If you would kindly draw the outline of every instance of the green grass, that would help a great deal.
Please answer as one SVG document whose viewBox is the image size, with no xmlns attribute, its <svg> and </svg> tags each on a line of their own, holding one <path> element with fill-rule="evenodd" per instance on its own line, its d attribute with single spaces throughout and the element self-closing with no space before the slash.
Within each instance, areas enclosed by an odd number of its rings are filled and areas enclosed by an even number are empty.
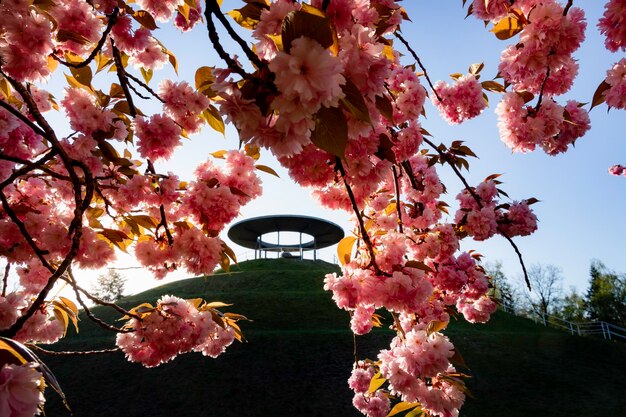
<svg viewBox="0 0 626 417">
<path fill-rule="evenodd" d="M 348 327 L 349 314 L 336 308 L 329 294 L 321 289 L 324 273 L 337 271 L 336 266 L 321 262 L 285 260 L 247 261 L 231 272 L 176 282 L 121 300 L 120 304 L 129 308 L 146 301 L 153 302 L 163 294 L 173 294 L 185 298 L 201 297 L 235 304 L 228 310 L 249 316 L 254 322 L 241 324 L 248 343 L 236 343 L 216 360 L 195 353 L 183 355 L 160 367 L 149 369 L 127 362 L 121 353 L 84 357 L 64 358 L 44 357 L 60 382 L 77 417 L 118 416 L 122 417 L 209 416 L 216 417 L 315 416 L 348 417 L 361 415 L 351 407 L 351 393 L 346 384 L 353 361 L 353 339 Z M 447 333 L 465 358 L 473 377 L 467 383 L 476 399 L 469 399 L 460 416 L 475 417 L 523 416 L 548 417 L 582 416 L 605 417 L 623 415 L 626 404 L 622 382 L 626 364 L 626 345 L 576 337 L 498 312 L 487 325 L 470 325 L 460 320 L 451 324 Z M 113 346 L 114 337 L 83 318 L 79 335 L 71 335 L 53 347 L 80 350 Z M 372 334 L 358 338 L 359 355 L 373 357 L 393 336 L 389 330 L 376 329 Z M 66 416 L 54 395 L 48 392 L 47 416 Z M 97 314 L 111 322 L 118 317 L 112 312 L 96 309 Z"/>
</svg>

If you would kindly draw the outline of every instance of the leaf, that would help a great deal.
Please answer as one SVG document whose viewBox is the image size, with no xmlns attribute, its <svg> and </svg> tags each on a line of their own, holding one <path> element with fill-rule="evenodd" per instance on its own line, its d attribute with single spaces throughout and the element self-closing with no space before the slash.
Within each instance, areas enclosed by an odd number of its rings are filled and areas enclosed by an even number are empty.
<svg viewBox="0 0 626 417">
<path fill-rule="evenodd" d="M 605 101 L 605 97 L 604 94 L 611 86 L 604 80 L 597 88 L 593 96 L 590 110 L 597 106 L 601 104 Z"/>
<path fill-rule="evenodd" d="M 132 16 L 135 20 L 148 30 L 152 31 L 158 28 L 156 24 L 155 20 L 152 15 L 148 12 L 144 10 L 137 10 Z"/>
<path fill-rule="evenodd" d="M 340 100 L 341 105 L 358 120 L 372 124 L 371 121 L 368 108 L 362 95 L 358 88 L 350 79 L 346 79 L 346 83 L 342 87 L 345 97 Z"/>
<path fill-rule="evenodd" d="M 386 379 L 378 372 L 373 376 L 368 389 L 368 392 L 371 393 L 375 392 L 378 389 L 386 382 Z"/>
<path fill-rule="evenodd" d="M 423 412 L 421 408 L 419 407 L 414 409 L 405 415 L 404 417 L 419 417 L 423 416 Z"/>
<path fill-rule="evenodd" d="M 246 144 L 244 147 L 245 154 L 250 157 L 253 158 L 256 162 L 261 156 L 260 151 L 260 147 L 256 146 L 257 145 Z"/>
<path fill-rule="evenodd" d="M 62 323 L 63 327 L 63 337 L 65 337 L 69 323 L 69 321 L 68 314 L 62 308 L 57 305 L 55 305 L 53 309 L 53 312 L 56 319 L 57 320 Z"/>
<path fill-rule="evenodd" d="M 336 108 L 332 108 L 322 107 L 316 115 L 316 125 L 314 130 L 311 135 L 311 141 L 319 148 L 343 159 L 348 139 L 348 125 L 342 111 Z"/>
<path fill-rule="evenodd" d="M 11 91 L 11 87 L 7 79 L 6 78 L 2 78 L 1 80 L 0 78 L 0 90 L 3 94 L 5 99 L 7 99 L 12 96 Z"/>
<path fill-rule="evenodd" d="M 253 30 L 255 29 L 260 20 L 262 11 L 269 8 L 266 4 L 259 2 L 249 2 L 245 6 L 239 9 L 233 10 L 226 13 L 230 16 L 241 26 L 246 29 Z"/>
<path fill-rule="evenodd" d="M 476 76 L 477 75 L 481 72 L 484 67 L 484 63 L 474 63 L 476 64 L 471 64 L 469 68 L 469 73 Z"/>
<path fill-rule="evenodd" d="M 209 309 L 209 308 L 213 309 L 217 308 L 226 307 L 232 306 L 234 304 L 230 304 L 218 301 L 213 302 L 207 303 L 202 307 Z"/>
<path fill-rule="evenodd" d="M 70 71 L 72 75 L 77 82 L 91 89 L 91 82 L 93 77 L 91 68 L 88 66 L 84 66 L 86 67 L 76 68 L 70 67 Z"/>
<path fill-rule="evenodd" d="M 218 111 L 213 105 L 208 105 L 210 106 L 201 113 L 205 121 L 215 130 L 225 135 L 225 125 L 221 116 Z"/>
<path fill-rule="evenodd" d="M 195 75 L 195 86 L 197 90 L 202 93 L 203 92 L 211 87 L 215 80 L 213 73 L 213 68 L 206 66 L 202 66 L 197 69 Z"/>
<path fill-rule="evenodd" d="M 452 364 L 456 366 L 460 366 L 464 368 L 469 369 L 464 359 L 456 347 L 453 351 L 454 352 L 453 356 L 449 359 Z"/>
<path fill-rule="evenodd" d="M 527 103 L 533 100 L 535 95 L 527 91 L 515 91 L 516 94 L 524 100 L 524 103 Z"/>
<path fill-rule="evenodd" d="M 523 24 L 516 17 L 510 16 L 500 20 L 491 30 L 496 36 L 499 40 L 505 40 L 510 38 L 514 36 L 523 30 Z"/>
<path fill-rule="evenodd" d="M 353 236 L 344 237 L 338 244 L 337 249 L 338 258 L 342 266 L 350 262 L 351 258 L 352 249 L 357 238 Z"/>
<path fill-rule="evenodd" d="M 376 96 L 375 98 L 376 102 L 376 106 L 380 113 L 389 123 L 393 124 L 393 106 L 390 100 L 385 96 Z"/>
<path fill-rule="evenodd" d="M 169 61 L 175 71 L 175 72 L 178 76 L 178 63 L 177 59 L 174 54 L 170 51 L 166 49 L 164 51 L 168 56 Z"/>
<path fill-rule="evenodd" d="M 400 413 L 402 412 L 419 406 L 419 403 L 415 402 L 414 403 L 404 402 L 405 401 L 397 403 L 389 412 L 386 417 L 390 417 Z"/>
<path fill-rule="evenodd" d="M 427 265 L 425 263 L 413 260 L 410 260 L 405 263 L 405 267 L 413 268 L 425 271 L 426 272 L 430 272 L 430 273 L 434 272 L 432 268 L 431 268 Z"/>
<path fill-rule="evenodd" d="M 268 173 L 277 177 L 280 178 L 276 171 L 270 167 L 263 165 L 258 164 L 260 165 L 255 165 L 255 168 L 261 171 Z"/>
<path fill-rule="evenodd" d="M 65 297 L 60 296 L 59 298 L 63 304 L 67 306 L 75 315 L 78 315 L 78 310 L 74 302 L 73 302 Z"/>
<path fill-rule="evenodd" d="M 445 322 L 434 320 L 428 324 L 427 329 L 427 334 L 430 335 L 430 334 L 438 332 L 446 328 L 449 322 Z"/>
<path fill-rule="evenodd" d="M 307 12 L 303 10 L 289 12 L 283 21 L 281 33 L 283 46 L 284 50 L 288 53 L 290 52 L 292 41 L 298 38 L 304 36 L 314 40 L 321 44 L 324 48 L 328 48 L 334 45 L 335 39 L 330 19 L 324 16 Z M 311 10 L 310 6 L 307 10 Z"/>
<path fill-rule="evenodd" d="M 489 80 L 487 81 L 481 82 L 481 85 L 483 89 L 494 92 L 503 93 L 505 92 L 505 86 L 495 81 Z"/>
<path fill-rule="evenodd" d="M 133 241 L 123 232 L 118 230 L 106 228 L 98 232 L 98 234 L 123 251 L 126 252 L 128 245 Z"/>
<path fill-rule="evenodd" d="M 157 220 L 150 216 L 146 215 L 134 215 L 128 217 L 132 219 L 133 220 L 139 225 L 147 229 L 152 229 L 156 227 L 159 223 Z"/>
<path fill-rule="evenodd" d="M 141 66 L 140 71 L 147 85 L 148 84 L 152 78 L 153 74 L 153 70 L 151 69 L 149 69 L 147 70 L 142 67 Z"/>
<path fill-rule="evenodd" d="M 56 40 L 59 42 L 66 42 L 71 41 L 82 45 L 86 45 L 92 43 L 89 39 L 82 35 L 76 32 L 69 31 L 61 29 L 57 31 Z"/>
<path fill-rule="evenodd" d="M 224 242 L 222 242 L 222 249 L 225 254 L 237 264 L 237 258 L 235 253 L 230 246 L 229 246 Z"/>
</svg>

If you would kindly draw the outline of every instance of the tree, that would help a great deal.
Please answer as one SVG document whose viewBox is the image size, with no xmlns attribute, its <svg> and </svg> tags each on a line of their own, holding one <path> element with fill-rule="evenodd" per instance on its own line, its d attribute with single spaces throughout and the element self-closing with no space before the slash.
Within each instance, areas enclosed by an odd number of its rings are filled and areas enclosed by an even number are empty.
<svg viewBox="0 0 626 417">
<path fill-rule="evenodd" d="M 19 379 L 23 384 L 0 399 L 0 409 L 15 413 L 16 395 L 31 392 L 19 415 L 35 415 L 44 402 L 40 372 L 58 393 L 61 389 L 33 352 L 45 352 L 38 343 L 53 344 L 65 334 L 70 322 L 77 326 L 77 306 L 67 298 L 55 296 L 54 288 L 67 283 L 80 306 L 89 313 L 85 299 L 115 310 L 125 322 L 121 328 L 88 314 L 97 324 L 116 334 L 116 344 L 130 360 L 154 367 L 192 350 L 216 358 L 236 339 L 241 340 L 240 315 L 222 312 L 229 305 L 169 296 L 128 310 L 95 296 L 81 286 L 80 269 L 106 267 L 118 251 L 128 252 L 158 279 L 181 267 L 191 274 L 210 274 L 218 264 L 227 270 L 235 254 L 218 236 L 244 205 L 261 193 L 259 173 L 276 174 L 272 168 L 257 163 L 261 152 L 270 151 L 298 185 L 311 188 L 323 205 L 355 213 L 355 233 L 339 244 L 342 275 L 327 275 L 325 284 L 340 308 L 350 311 L 355 334 L 366 334 L 375 322 L 374 309 L 386 308 L 394 318 L 396 335 L 389 348 L 379 353 L 377 361 L 356 362 L 350 384 L 355 391 L 354 406 L 369 416 L 385 416 L 391 407 L 390 395 L 404 410 L 417 407 L 433 416 L 456 415 L 465 398 L 465 385 L 452 365 L 459 356 L 443 331 L 454 308 L 470 322 L 485 322 L 497 306 L 488 296 L 489 284 L 475 252 L 457 253 L 462 239 L 485 240 L 499 234 L 520 254 L 513 237 L 533 234 L 538 222 L 530 207 L 537 199 L 508 200 L 497 174 L 471 186 L 461 171 L 476 154 L 460 140 L 439 144 L 421 125 L 427 93 L 445 121 L 456 125 L 481 115 L 490 96 L 503 95 L 496 109 L 501 139 L 516 153 L 541 149 L 551 155 L 564 152 L 590 128 L 590 118 L 583 104 L 556 100 L 573 86 L 578 64 L 572 55 L 584 40 L 584 10 L 555 0 L 473 1 L 467 13 L 490 23 L 496 37 L 507 42 L 495 79 L 482 81 L 484 64 L 472 64 L 465 74 L 454 73 L 452 83 L 433 82 L 415 50 L 400 30 L 408 12 L 393 1 L 312 0 L 307 2 L 244 0 L 242 7 L 224 14 L 219 0 L 53 1 L 1 1 L 0 6 L 0 252 L 8 274 L 17 273 L 21 288 L 8 292 L 5 278 L 0 299 L 0 337 L 3 356 L 0 385 Z M 167 62 L 178 72 L 178 59 L 159 39 L 159 26 L 171 23 L 183 32 L 205 25 L 210 45 L 222 62 L 207 62 L 195 71 L 194 85 L 167 79 L 160 70 Z M 166 163 L 176 148 L 207 125 L 224 134 L 226 122 L 238 129 L 238 150 L 212 152 L 188 182 L 169 172 Z M 608 71 L 591 104 L 624 109 L 625 58 Z M 626 49 L 621 22 L 622 1 L 609 0 L 599 26 L 611 51 Z M 464 184 L 452 222 L 443 221 L 449 205 L 440 198 L 446 189 L 437 171 L 438 166 L 448 168 Z M 66 81 L 60 103 L 47 91 L 49 78 Z M 69 127 L 55 124 L 53 114 L 61 110 Z M 551 292 L 539 304 L 548 312 Z M 234 23 L 253 32 L 242 36 Z M 153 101 L 141 111 L 139 99 Z"/>
<path fill-rule="evenodd" d="M 564 297 L 557 301 L 557 308 L 556 314 L 565 320 L 573 322 L 581 322 L 586 320 L 586 306 L 585 299 L 576 291 L 575 287 L 571 287 L 569 292 Z"/>
<path fill-rule="evenodd" d="M 106 302 L 114 302 L 123 296 L 126 279 L 115 270 L 109 270 L 106 275 L 102 274 L 98 276 L 97 282 L 92 291 L 91 291 L 94 296 Z"/>
<path fill-rule="evenodd" d="M 526 292 L 526 297 L 532 306 L 534 311 L 540 314 L 544 317 L 553 313 L 557 303 L 562 296 L 562 283 L 563 279 L 561 269 L 553 265 L 533 264 L 528 271 L 528 275 L 532 290 Z"/>
<path fill-rule="evenodd" d="M 489 263 L 485 264 L 485 270 L 487 274 L 491 279 L 491 283 L 494 291 L 494 297 L 503 307 L 507 312 L 514 312 L 517 310 L 519 301 L 519 296 L 518 292 L 509 282 L 502 269 L 503 267 L 502 262 L 499 260 L 493 263 Z"/>
<path fill-rule="evenodd" d="M 593 260 L 590 269 L 590 285 L 585 298 L 585 306 L 588 316 L 592 320 L 604 321 L 621 325 L 626 325 L 626 277 L 609 270 L 603 263 L 598 260 Z"/>
</svg>

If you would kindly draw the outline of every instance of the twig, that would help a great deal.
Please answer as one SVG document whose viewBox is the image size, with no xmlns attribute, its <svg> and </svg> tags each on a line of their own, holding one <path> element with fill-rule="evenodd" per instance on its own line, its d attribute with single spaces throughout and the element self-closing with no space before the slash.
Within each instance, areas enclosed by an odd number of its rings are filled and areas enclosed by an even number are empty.
<svg viewBox="0 0 626 417">
<path fill-rule="evenodd" d="M 109 16 L 109 20 L 107 26 L 104 31 L 94 50 L 90 54 L 85 60 L 79 63 L 73 63 L 65 61 L 53 54 L 49 55 L 54 59 L 63 65 L 68 67 L 75 68 L 81 68 L 87 66 L 92 62 L 95 57 L 101 50 L 104 45 L 109 34 L 117 20 L 119 10 L 116 6 L 113 11 Z"/>
<path fill-rule="evenodd" d="M 169 229 L 166 217 L 165 209 L 163 203 L 160 207 L 161 222 L 157 225 L 156 230 L 157 230 L 161 227 L 163 227 L 165 231 L 167 238 L 169 246 L 173 245 L 174 241 L 173 237 Z"/>
<path fill-rule="evenodd" d="M 563 16 L 566 16 L 568 13 L 570 9 L 573 5 L 573 0 L 568 0 L 568 1 L 565 7 L 563 12 Z"/>
<path fill-rule="evenodd" d="M 543 99 L 544 89 L 549 76 L 551 71 L 550 66 L 547 67 L 546 75 L 542 83 L 540 90 L 540 92 L 537 103 L 534 110 L 537 112 L 540 110 L 540 107 Z"/>
<path fill-rule="evenodd" d="M 352 205 L 354 213 L 357 217 L 359 224 L 360 234 L 367 248 L 371 258 L 370 265 L 374 267 L 375 271 L 379 276 L 383 273 L 378 266 L 376 260 L 374 248 L 370 238 L 366 230 L 362 214 L 358 208 L 354 194 L 351 187 L 348 182 L 346 173 L 342 163 L 339 157 L 336 157 L 336 169 L 340 174 L 342 178 Z"/>
<path fill-rule="evenodd" d="M 42 348 L 34 344 L 30 343 L 26 345 L 26 346 L 33 350 L 37 351 L 44 354 L 52 356 L 84 356 L 100 354 L 111 353 L 120 351 L 119 347 L 114 348 L 97 350 L 85 351 L 53 351 Z"/>
<path fill-rule="evenodd" d="M 400 191 L 398 175 L 395 164 L 392 168 L 396 198 L 396 209 L 398 217 L 398 232 L 403 233 L 402 211 L 400 204 Z"/>
<path fill-rule="evenodd" d="M 469 184 L 462 174 L 454 164 L 449 161 L 446 154 L 442 151 L 431 141 L 425 137 L 423 139 L 425 142 L 439 153 L 443 161 L 447 162 L 457 176 L 462 182 L 465 188 L 470 194 L 476 202 L 479 208 L 484 208 L 480 198 Z M 519 249 L 512 239 L 498 224 L 497 228 L 498 232 L 510 243 L 517 255 L 523 271 L 524 277 L 527 286 L 531 291 L 531 286 L 529 278 L 522 255 Z"/>
<path fill-rule="evenodd" d="M 138 84 L 142 87 L 162 103 L 165 103 L 165 100 L 164 100 L 151 88 L 145 83 L 141 80 L 133 75 L 125 71 L 126 76 L 130 79 Z M 137 91 L 133 89 L 135 92 Z M 140 97 L 139 93 L 137 93 Z"/>
<path fill-rule="evenodd" d="M 209 0 L 205 11 L 205 15 L 209 38 L 215 50 L 220 57 L 227 65 L 231 71 L 238 74 L 244 79 L 250 79 L 253 77 L 243 70 L 235 60 L 226 52 L 221 44 L 218 33 L 212 19 L 212 12 L 209 6 L 209 2 L 214 2 L 214 0 Z"/>
<path fill-rule="evenodd" d="M 120 85 L 123 91 L 129 106 L 129 113 L 133 118 L 137 115 L 137 111 L 132 98 L 128 85 L 128 80 L 123 65 L 120 52 L 115 45 L 114 41 L 115 40 L 111 39 L 112 54 L 113 54 L 115 65 L 116 65 L 117 75 L 120 82 Z"/>
<path fill-rule="evenodd" d="M 221 11 L 217 0 L 206 0 L 206 11 L 210 14 L 214 14 L 224 27 L 233 40 L 241 47 L 249 61 L 255 65 L 259 69 L 260 69 L 266 66 L 250 48 L 247 44 L 237 33 Z M 208 20 L 211 17 L 207 17 Z"/>
<path fill-rule="evenodd" d="M 35 124 L 23 114 L 16 109 L 12 106 L 3 100 L 0 100 L 0 106 L 2 107 L 18 118 L 29 127 L 37 134 L 45 137 L 45 133 L 40 127 Z"/>
<path fill-rule="evenodd" d="M 405 46 L 411 54 L 417 63 L 424 73 L 426 79 L 428 83 L 439 102 L 442 102 L 442 98 L 440 97 L 435 89 L 433 84 L 428 74 L 426 69 L 422 63 L 419 57 L 416 53 L 411 47 L 410 45 L 402 36 L 397 30 L 395 35 Z"/>
<path fill-rule="evenodd" d="M 0 159 L 1 159 L 17 163 L 28 167 L 29 171 L 40 170 L 47 174 L 51 177 L 61 180 L 66 181 L 70 181 L 69 177 L 60 174 L 47 167 L 41 162 L 34 162 L 13 156 L 5 154 L 0 151 Z M 6 181 L 2 184 L 9 184 L 13 182 L 13 179 L 9 182 Z M 26 172 L 24 172 L 18 176 L 26 175 Z M 17 177 L 13 178 L 16 179 Z"/>
<path fill-rule="evenodd" d="M 6 296 L 6 292 L 8 285 L 8 278 L 10 270 L 11 265 L 8 261 L 7 264 L 5 268 L 5 271 L 3 279 L 3 286 L 1 295 L 4 297 Z"/>
</svg>

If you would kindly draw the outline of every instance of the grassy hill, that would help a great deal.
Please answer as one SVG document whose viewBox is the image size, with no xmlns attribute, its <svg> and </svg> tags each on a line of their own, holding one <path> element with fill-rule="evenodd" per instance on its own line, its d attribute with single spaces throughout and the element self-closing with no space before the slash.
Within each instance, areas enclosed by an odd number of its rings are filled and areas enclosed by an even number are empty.
<svg viewBox="0 0 626 417">
<path fill-rule="evenodd" d="M 353 337 L 348 327 L 349 314 L 336 308 L 329 293 L 322 291 L 324 273 L 337 270 L 336 266 L 322 262 L 286 260 L 259 260 L 242 263 L 229 274 L 218 274 L 206 279 L 196 278 L 165 285 L 122 300 L 120 304 L 129 308 L 145 301 L 155 302 L 162 294 L 173 294 L 185 298 L 201 297 L 235 304 L 230 310 L 247 316 L 255 322 L 242 324 L 247 343 L 234 343 L 220 358 L 212 359 L 193 353 L 180 356 L 170 363 L 151 369 L 127 362 L 121 353 L 69 358 L 43 357 L 58 378 L 77 417 L 164 417 L 175 416 L 250 417 L 315 416 L 348 417 L 361 415 L 351 407 L 351 393 L 346 384 L 353 358 Z M 468 400 L 460 415 L 469 417 L 529 416 L 544 417 L 577 416 L 610 417 L 623 414 L 626 407 L 623 384 L 626 367 L 626 345 L 577 337 L 499 312 L 488 325 L 470 325 L 461 321 L 452 323 L 447 333 L 465 358 L 473 376 L 467 383 L 476 398 Z M 113 346 L 113 336 L 83 318 L 79 334 L 69 336 L 53 349 L 80 350 Z M 393 337 L 389 330 L 377 329 L 372 334 L 358 338 L 359 357 L 372 356 Z M 69 415 L 50 392 L 46 409 L 48 417 Z M 93 309 L 109 322 L 117 318 L 114 314 Z"/>
</svg>

